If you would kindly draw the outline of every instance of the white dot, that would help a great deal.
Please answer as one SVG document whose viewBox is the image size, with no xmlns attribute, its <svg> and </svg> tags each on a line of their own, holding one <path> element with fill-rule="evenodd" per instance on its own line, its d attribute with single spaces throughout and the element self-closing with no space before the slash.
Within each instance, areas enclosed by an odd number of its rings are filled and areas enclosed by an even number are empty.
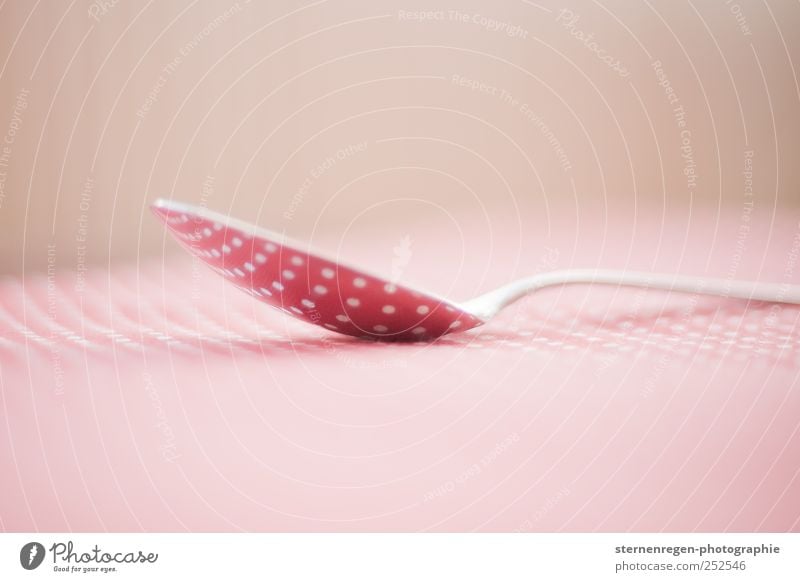
<svg viewBox="0 0 800 582">
<path fill-rule="evenodd" d="M 321 273 L 324 278 L 331 279 L 334 277 L 335 273 L 333 269 L 329 268 L 322 268 Z"/>
<path fill-rule="evenodd" d="M 461 326 L 461 322 L 459 321 L 454 321 L 448 326 L 453 329 L 457 328 Z"/>
<path fill-rule="evenodd" d="M 381 333 L 388 331 L 388 327 L 384 325 L 376 325 L 372 327 L 374 331 Z"/>
<path fill-rule="evenodd" d="M 337 330 L 338 328 L 334 325 L 329 323 L 325 323 L 324 325 L 325 327 L 333 330 Z"/>
<path fill-rule="evenodd" d="M 298 256 L 293 256 L 291 259 L 291 263 L 296 266 L 302 266 L 304 262 L 302 258 Z"/>
<path fill-rule="evenodd" d="M 289 308 L 294 312 L 298 314 L 302 314 L 304 312 L 298 308 L 294 306 L 293 306 Z"/>
<path fill-rule="evenodd" d="M 345 315 L 341 314 L 336 316 L 336 319 L 341 322 L 348 322 L 349 320 L 349 318 Z"/>
<path fill-rule="evenodd" d="M 241 247 L 242 245 L 243 244 L 241 239 L 237 237 L 233 237 L 231 241 L 232 245 L 236 247 Z"/>
<path fill-rule="evenodd" d="M 426 329 L 423 327 L 417 327 L 413 329 L 412 328 L 412 333 L 416 335 L 420 335 L 426 332 Z"/>
<path fill-rule="evenodd" d="M 352 306 L 353 307 L 358 307 L 360 304 L 360 300 L 356 298 L 348 298 L 346 301 L 348 305 Z"/>
<path fill-rule="evenodd" d="M 322 295 L 326 293 L 328 291 L 326 287 L 322 285 L 315 285 L 313 289 L 315 293 Z"/>
<path fill-rule="evenodd" d="M 427 314 L 429 311 L 429 307 L 425 305 L 420 305 L 416 310 L 418 314 L 423 315 Z"/>
<path fill-rule="evenodd" d="M 223 244 L 222 247 L 222 252 L 226 254 L 230 253 L 231 251 L 231 247 L 226 244 Z"/>
<path fill-rule="evenodd" d="M 245 274 L 242 270 L 238 268 L 234 268 L 233 271 L 236 275 L 240 277 L 244 277 L 245 275 Z"/>
<path fill-rule="evenodd" d="M 282 273 L 282 274 L 285 279 L 290 279 L 288 280 L 294 279 L 295 275 L 291 270 L 285 269 Z"/>
<path fill-rule="evenodd" d="M 276 281 L 272 283 L 273 288 L 274 288 L 279 291 L 283 291 L 284 287 L 280 282 Z"/>
<path fill-rule="evenodd" d="M 277 248 L 278 247 L 274 244 L 270 242 L 267 242 L 264 247 L 268 252 L 272 253 L 276 252 Z"/>
<path fill-rule="evenodd" d="M 301 304 L 308 308 L 314 308 L 316 304 L 312 301 L 308 299 L 301 299 Z"/>
<path fill-rule="evenodd" d="M 383 313 L 387 314 L 391 314 L 395 313 L 396 309 L 393 305 L 384 305 L 382 308 Z"/>
<path fill-rule="evenodd" d="M 243 265 L 246 270 L 251 272 L 255 271 L 255 267 L 249 262 L 245 262 L 244 265 Z"/>
<path fill-rule="evenodd" d="M 366 286 L 366 280 L 361 277 L 356 277 L 353 281 L 354 286 L 360 288 L 362 288 Z"/>
<path fill-rule="evenodd" d="M 263 293 L 261 294 L 265 294 L 269 296 L 273 295 L 272 294 L 269 290 L 263 287 L 262 286 L 259 290 Z"/>
<path fill-rule="evenodd" d="M 216 222 L 213 225 L 214 230 L 220 231 L 223 227 L 222 223 Z"/>
<path fill-rule="evenodd" d="M 384 286 L 385 293 L 391 294 L 395 293 L 397 289 L 396 285 L 389 283 Z"/>
<path fill-rule="evenodd" d="M 206 237 L 207 237 L 211 236 L 212 232 L 210 228 L 204 228 L 203 233 Z"/>
<path fill-rule="evenodd" d="M 266 256 L 260 253 L 256 253 L 254 257 L 255 261 L 260 264 L 264 264 L 267 260 Z"/>
<path fill-rule="evenodd" d="M 212 256 L 219 258 L 221 255 L 221 253 L 216 249 L 212 249 L 211 252 Z"/>
</svg>

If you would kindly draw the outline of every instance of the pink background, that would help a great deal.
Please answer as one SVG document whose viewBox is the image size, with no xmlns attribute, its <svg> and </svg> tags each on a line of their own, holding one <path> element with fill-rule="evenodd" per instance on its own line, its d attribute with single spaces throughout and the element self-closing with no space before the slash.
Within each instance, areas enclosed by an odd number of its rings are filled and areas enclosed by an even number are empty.
<svg viewBox="0 0 800 582">
<path fill-rule="evenodd" d="M 160 254 L 160 225 L 151 220 L 146 206 L 160 196 L 200 204 L 308 240 L 325 233 L 336 239 L 394 228 L 413 236 L 417 228 L 446 228 L 442 236 L 458 236 L 461 221 L 484 216 L 482 227 L 515 236 L 519 230 L 550 228 L 550 220 L 574 219 L 579 228 L 603 228 L 609 214 L 618 214 L 633 222 L 644 208 L 683 220 L 699 207 L 742 213 L 745 152 L 754 151 L 754 197 L 764 212 L 796 209 L 800 198 L 800 91 L 795 67 L 800 61 L 800 7 L 795 3 L 649 2 L 575 0 L 566 4 L 517 0 L 479 1 L 320 0 L 119 2 L 98 14 L 95 1 L 56 3 L 5 0 L 0 13 L 0 141 L 13 122 L 20 95 L 25 91 L 0 208 L 0 272 L 19 272 L 47 267 L 47 244 L 56 244 L 60 271 L 74 269 L 80 260 L 75 238 L 86 225 L 86 259 L 101 264 Z M 690 190 L 674 108 L 684 108 L 696 181 Z M 627 77 L 608 67 L 585 43 L 595 47 L 625 66 Z M 488 18 L 520 32 L 511 36 L 480 24 Z M 434 18 L 423 22 L 400 14 L 433 11 Z M 670 104 L 659 70 L 679 101 Z"/>
<path fill-rule="evenodd" d="M 798 308 L 601 287 L 543 291 L 508 309 L 490 325 L 429 344 L 365 343 L 292 320 L 240 292 L 188 256 L 92 274 L 83 293 L 76 293 L 70 278 L 48 283 L 46 276 L 6 281 L 2 288 L 2 430 L 0 468 L 4 477 L 0 514 L 5 530 L 82 530 L 455 531 L 797 531 L 800 525 L 800 392 L 798 380 Z M 685 238 L 690 253 L 664 247 L 653 265 L 655 222 L 635 234 L 622 224 L 602 237 L 530 233 L 518 242 L 534 263 L 591 263 L 727 276 L 722 246 L 708 243 L 707 227 L 714 219 L 700 217 Z M 755 222 L 739 276 L 800 283 L 798 221 L 780 219 L 771 226 Z M 424 249 L 458 253 L 458 244 L 432 238 L 415 240 L 419 267 L 434 292 L 454 286 Z M 507 263 L 497 263 L 485 274 L 466 263 L 451 295 L 460 300 L 470 295 L 469 280 L 486 289 L 506 278 Z M 722 221 L 716 232 L 719 242 L 736 236 L 737 221 Z M 365 243 L 359 256 L 367 264 L 387 249 Z M 630 239 L 638 250 L 625 262 Z M 664 240 L 678 236 L 669 225 Z"/>
<path fill-rule="evenodd" d="M 800 404 L 798 308 L 598 287 L 546 290 L 515 305 L 486 327 L 429 344 L 365 344 L 292 321 L 233 288 L 182 252 L 147 208 L 158 196 L 198 204 L 294 237 L 377 273 L 461 301 L 523 276 L 554 269 L 604 267 L 800 284 L 800 87 L 800 4 L 773 0 L 760 3 L 578 0 L 564 4 L 518 0 L 408 3 L 321 1 L 39 2 L 0 0 L 0 443 L 0 530 L 409 531 L 800 531 Z M 623 64 L 625 76 L 601 60 L 595 49 Z M 438 13 L 426 21 L 404 15 L 422 10 Z"/>
</svg>

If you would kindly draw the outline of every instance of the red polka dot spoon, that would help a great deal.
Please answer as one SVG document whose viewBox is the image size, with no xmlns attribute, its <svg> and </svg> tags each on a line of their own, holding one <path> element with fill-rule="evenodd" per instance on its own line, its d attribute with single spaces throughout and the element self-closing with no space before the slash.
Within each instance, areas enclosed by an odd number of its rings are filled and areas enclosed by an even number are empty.
<svg viewBox="0 0 800 582">
<path fill-rule="evenodd" d="M 463 303 L 456 303 L 429 293 L 398 284 L 303 249 L 303 244 L 288 240 L 281 235 L 200 207 L 159 199 L 151 208 L 182 246 L 242 290 L 289 315 L 339 333 L 365 338 L 384 340 L 430 340 L 451 332 L 468 330 L 485 323 L 507 305 L 542 287 L 577 283 L 623 285 L 787 303 L 800 303 L 800 286 L 778 285 L 619 271 L 591 270 L 569 270 L 550 272 L 520 280 Z"/>
</svg>

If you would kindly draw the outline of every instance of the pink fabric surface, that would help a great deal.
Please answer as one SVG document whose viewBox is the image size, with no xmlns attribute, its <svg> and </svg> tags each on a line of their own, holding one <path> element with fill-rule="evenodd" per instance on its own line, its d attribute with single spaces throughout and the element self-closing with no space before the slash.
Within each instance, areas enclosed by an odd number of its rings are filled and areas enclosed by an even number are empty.
<svg viewBox="0 0 800 582">
<path fill-rule="evenodd" d="M 0 528 L 6 530 L 147 531 L 472 531 L 800 531 L 800 469 L 799 308 L 618 288 L 578 287 L 543 291 L 514 305 L 487 326 L 429 343 L 396 344 L 364 342 L 297 322 L 255 301 L 188 257 L 174 253 L 162 261 L 90 270 L 83 289 L 69 270 L 5 280 L 0 287 L 0 434 Z M 689 231 L 637 224 L 637 232 L 604 231 L 601 246 L 586 227 L 578 243 L 567 235 L 524 234 L 519 241 L 498 241 L 489 256 L 463 261 L 457 277 L 436 265 L 450 250 L 434 235 L 415 239 L 415 249 L 430 248 L 411 275 L 457 300 L 538 269 L 605 266 L 729 276 L 785 282 L 800 282 L 793 246 L 798 221 L 783 216 L 751 231 L 745 251 L 735 248 L 737 221 L 702 223 Z M 362 245 L 360 259 L 375 262 L 374 246 Z"/>
</svg>

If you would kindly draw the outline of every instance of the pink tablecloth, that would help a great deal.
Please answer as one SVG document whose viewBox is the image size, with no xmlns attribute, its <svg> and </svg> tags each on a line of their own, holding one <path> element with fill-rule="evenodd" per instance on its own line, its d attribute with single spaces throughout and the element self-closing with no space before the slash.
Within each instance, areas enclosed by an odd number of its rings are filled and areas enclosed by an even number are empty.
<svg viewBox="0 0 800 582">
<path fill-rule="evenodd" d="M 0 289 L 0 476 L 0 530 L 224 530 L 387 530 L 620 531 L 800 530 L 800 414 L 798 308 L 599 287 L 544 291 L 513 306 L 488 326 L 430 344 L 369 344 L 295 322 L 226 285 L 218 276 L 177 253 L 163 261 L 106 270 L 91 268 L 83 288 L 67 270 L 4 281 Z M 737 258 L 735 276 L 798 282 L 800 269 L 791 261 L 796 222 L 786 221 L 747 239 L 750 253 Z M 695 253 L 660 252 L 660 268 L 725 276 L 732 272 L 734 245 L 727 245 L 714 260 L 702 244 Z M 651 268 L 655 263 L 613 260 L 632 239 L 626 234 L 607 244 L 604 258 L 551 240 L 550 246 L 563 249 L 556 267 L 597 265 Z M 482 288 L 507 275 L 496 260 Z M 735 242 L 736 224 L 731 225 L 725 236 Z M 653 248 L 637 241 L 640 256 Z M 658 230 L 638 229 L 644 238 Z"/>
</svg>

